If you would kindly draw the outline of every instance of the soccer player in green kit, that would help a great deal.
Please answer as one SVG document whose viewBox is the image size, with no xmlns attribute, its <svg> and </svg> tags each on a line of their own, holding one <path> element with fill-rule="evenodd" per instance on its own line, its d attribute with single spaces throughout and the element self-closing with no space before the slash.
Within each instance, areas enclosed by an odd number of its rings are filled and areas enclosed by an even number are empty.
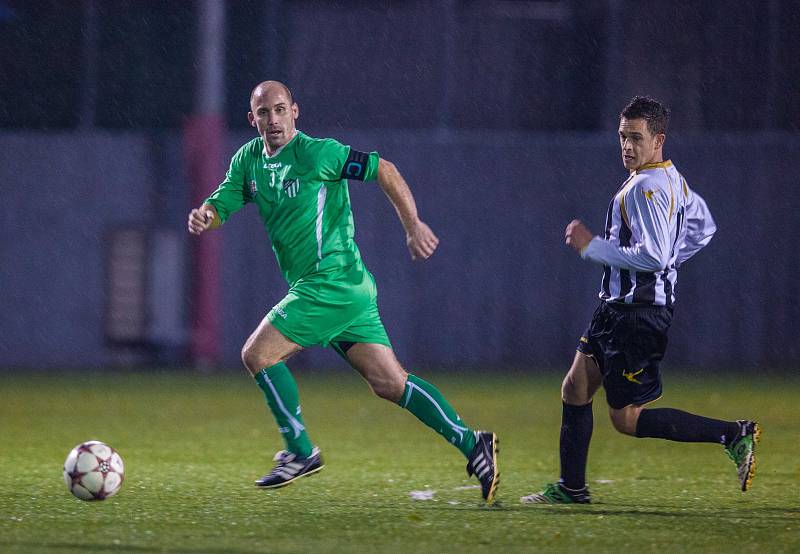
<svg viewBox="0 0 800 554">
<path fill-rule="evenodd" d="M 225 179 L 203 205 L 189 213 L 188 230 L 197 235 L 222 225 L 232 214 L 250 202 L 256 204 L 281 269 L 290 287 L 287 295 L 273 307 L 243 345 L 242 360 L 262 390 L 287 448 L 276 454 L 274 470 L 256 481 L 257 487 L 279 488 L 323 468 L 320 450 L 311 443 L 301 415 L 297 385 L 285 362 L 296 352 L 313 345 L 332 346 L 367 381 L 375 394 L 402 406 L 460 450 L 468 460 L 467 472 L 480 480 L 483 499 L 492 504 L 498 483 L 497 440 L 495 433 L 470 429 L 434 385 L 406 372 L 396 358 L 378 312 L 375 280 L 364 264 L 354 240 L 354 227 L 348 191 L 348 180 L 377 181 L 393 205 L 406 232 L 407 246 L 413 259 L 428 259 L 438 246 L 438 238 L 418 216 L 411 190 L 393 163 L 380 158 L 377 152 L 362 153 L 331 139 L 312 138 L 295 129 L 300 110 L 287 86 L 274 80 L 259 83 L 251 93 L 248 119 L 260 136 L 244 145 L 233 157 Z"/>
</svg>

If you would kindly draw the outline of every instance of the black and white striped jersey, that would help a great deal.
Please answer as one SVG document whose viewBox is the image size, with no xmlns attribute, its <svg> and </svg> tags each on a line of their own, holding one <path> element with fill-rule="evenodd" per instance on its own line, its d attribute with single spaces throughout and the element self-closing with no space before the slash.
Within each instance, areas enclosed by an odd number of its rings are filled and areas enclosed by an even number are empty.
<svg viewBox="0 0 800 554">
<path fill-rule="evenodd" d="M 709 243 L 716 230 L 716 225 L 702 197 L 690 189 L 685 180 L 671 162 L 667 161 L 646 165 L 631 174 L 611 200 L 607 214 L 604 237 L 596 236 L 581 252 L 582 257 L 604 265 L 600 298 L 607 301 L 649 305 L 671 305 L 675 300 L 675 287 L 677 280 L 677 267 Z"/>
</svg>

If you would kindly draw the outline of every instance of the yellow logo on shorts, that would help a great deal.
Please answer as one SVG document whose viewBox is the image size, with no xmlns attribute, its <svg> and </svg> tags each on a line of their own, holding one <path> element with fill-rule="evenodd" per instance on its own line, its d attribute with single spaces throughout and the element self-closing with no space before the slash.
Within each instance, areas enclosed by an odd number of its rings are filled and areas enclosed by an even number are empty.
<svg viewBox="0 0 800 554">
<path fill-rule="evenodd" d="M 625 370 L 622 371 L 622 375 L 631 382 L 639 384 L 643 384 L 638 380 L 635 377 L 640 374 L 644 371 L 644 368 L 643 368 L 635 372 L 633 371 L 626 372 Z"/>
</svg>

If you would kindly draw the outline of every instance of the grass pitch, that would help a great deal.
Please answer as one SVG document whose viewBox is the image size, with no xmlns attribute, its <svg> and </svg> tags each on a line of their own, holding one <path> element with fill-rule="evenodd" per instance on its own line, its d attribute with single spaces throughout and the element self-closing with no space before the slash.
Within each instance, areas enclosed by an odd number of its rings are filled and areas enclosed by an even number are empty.
<svg viewBox="0 0 800 554">
<path fill-rule="evenodd" d="M 716 551 L 759 552 L 800 551 L 800 464 L 797 429 L 800 418 L 800 381 L 780 377 L 758 378 L 739 376 L 680 378 L 666 371 L 666 398 L 656 403 L 723 418 L 756 418 L 764 428 L 753 489 L 745 495 L 738 491 L 734 467 L 720 447 L 624 437 L 612 431 L 601 392 L 595 401 L 595 431 L 589 457 L 589 481 L 595 504 L 588 506 L 523 506 L 518 499 L 558 476 L 559 375 L 531 376 L 420 374 L 438 385 L 469 425 L 496 430 L 500 438 L 502 478 L 496 506 L 484 507 L 476 481 L 466 479 L 464 457 L 407 412 L 372 396 L 355 374 L 340 370 L 326 375 L 298 373 L 304 416 L 313 440 L 321 446 L 327 466 L 323 471 L 278 491 L 258 490 L 251 482 L 272 467 L 271 454 L 283 447 L 259 390 L 243 373 L 209 376 L 185 373 L 2 375 L 0 385 L 0 552 L 127 551 L 216 552 L 364 551 L 411 552 L 615 551 Z M 126 462 L 126 480 L 119 495 L 104 502 L 83 502 L 69 495 L 60 472 L 70 448 L 95 437 L 117 448 Z M 431 500 L 413 500 L 411 491 L 433 491 Z"/>
</svg>

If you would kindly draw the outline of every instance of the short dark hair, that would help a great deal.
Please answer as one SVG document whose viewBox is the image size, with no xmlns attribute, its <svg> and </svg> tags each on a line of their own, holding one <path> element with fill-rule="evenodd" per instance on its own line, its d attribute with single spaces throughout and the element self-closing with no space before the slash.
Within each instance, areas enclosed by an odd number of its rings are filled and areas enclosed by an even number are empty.
<svg viewBox="0 0 800 554">
<path fill-rule="evenodd" d="M 660 102 L 649 96 L 635 96 L 620 114 L 620 118 L 633 119 L 645 119 L 648 128 L 652 135 L 665 134 L 668 124 L 670 110 Z"/>
</svg>

